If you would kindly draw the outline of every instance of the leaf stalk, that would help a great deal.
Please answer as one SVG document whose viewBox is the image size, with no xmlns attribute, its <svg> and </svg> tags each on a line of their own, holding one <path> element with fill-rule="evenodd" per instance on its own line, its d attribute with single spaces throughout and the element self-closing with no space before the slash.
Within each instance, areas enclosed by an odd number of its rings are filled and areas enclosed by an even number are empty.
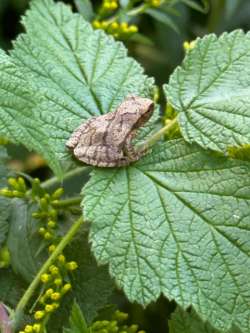
<svg viewBox="0 0 250 333">
<path fill-rule="evenodd" d="M 176 125 L 177 121 L 177 117 L 176 117 L 173 119 L 167 124 L 142 143 L 141 145 L 138 145 L 138 151 L 143 151 L 148 149 L 149 148 L 159 140 L 161 139 L 161 137 L 169 131 Z"/>
<path fill-rule="evenodd" d="M 64 208 L 72 206 L 79 205 L 81 203 L 82 199 L 82 197 L 80 196 L 75 196 L 77 197 L 73 197 L 68 199 L 61 200 L 57 202 L 52 202 L 53 207 L 56 208 Z"/>
</svg>

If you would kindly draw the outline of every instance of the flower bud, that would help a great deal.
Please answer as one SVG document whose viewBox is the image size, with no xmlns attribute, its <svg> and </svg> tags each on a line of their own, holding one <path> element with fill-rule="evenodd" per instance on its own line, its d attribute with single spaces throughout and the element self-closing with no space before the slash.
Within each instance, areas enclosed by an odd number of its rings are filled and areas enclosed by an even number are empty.
<svg viewBox="0 0 250 333">
<path fill-rule="evenodd" d="M 43 283 L 47 283 L 50 279 L 50 275 L 46 273 L 42 274 L 40 278 Z"/>
<path fill-rule="evenodd" d="M 72 285 L 69 283 L 68 283 L 64 285 L 61 291 L 63 294 L 64 294 L 70 290 L 72 289 Z"/>
<path fill-rule="evenodd" d="M 59 199 L 64 193 L 64 189 L 61 187 L 59 188 L 53 192 L 52 196 L 50 197 L 54 200 Z"/>
<path fill-rule="evenodd" d="M 52 300 L 56 301 L 60 299 L 61 298 L 61 294 L 59 292 L 55 292 L 50 296 Z"/>
<path fill-rule="evenodd" d="M 33 330 L 34 332 L 39 333 L 41 330 L 41 324 L 36 323 L 36 324 L 33 325 Z"/>
<path fill-rule="evenodd" d="M 53 244 L 49 246 L 48 250 L 51 254 L 56 248 L 57 247 Z"/>
<path fill-rule="evenodd" d="M 34 315 L 34 318 L 37 320 L 39 320 L 43 318 L 45 314 L 45 312 L 40 310 L 41 311 L 36 311 Z"/>
<path fill-rule="evenodd" d="M 48 313 L 49 313 L 53 312 L 54 308 L 53 305 L 49 304 L 48 303 L 45 307 L 45 311 Z"/>
<path fill-rule="evenodd" d="M 33 327 L 30 325 L 26 325 L 24 331 L 26 333 L 32 333 L 33 331 Z"/>
<path fill-rule="evenodd" d="M 69 262 L 66 264 L 66 268 L 71 271 L 72 271 L 78 268 L 78 264 L 74 261 L 70 261 L 72 262 Z"/>
<path fill-rule="evenodd" d="M 50 288 L 46 290 L 45 294 L 47 297 L 51 297 L 51 296 L 54 292 L 55 291 L 51 288 Z"/>
<path fill-rule="evenodd" d="M 61 286 L 62 284 L 62 279 L 60 278 L 58 278 L 54 280 L 54 284 L 57 286 Z"/>
</svg>

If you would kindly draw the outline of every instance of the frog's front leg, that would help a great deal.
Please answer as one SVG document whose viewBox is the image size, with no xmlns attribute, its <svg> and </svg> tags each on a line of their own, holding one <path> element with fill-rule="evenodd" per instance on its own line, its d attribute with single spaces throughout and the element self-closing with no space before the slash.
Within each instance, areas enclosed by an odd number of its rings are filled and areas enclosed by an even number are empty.
<svg viewBox="0 0 250 333">
<path fill-rule="evenodd" d="M 136 134 L 136 131 L 132 131 L 128 136 L 126 139 L 123 150 L 125 156 L 127 156 L 130 161 L 131 162 L 139 160 L 144 154 L 145 156 L 146 150 L 139 151 L 135 149 L 134 145 L 132 144 L 132 140 L 133 140 Z"/>
</svg>

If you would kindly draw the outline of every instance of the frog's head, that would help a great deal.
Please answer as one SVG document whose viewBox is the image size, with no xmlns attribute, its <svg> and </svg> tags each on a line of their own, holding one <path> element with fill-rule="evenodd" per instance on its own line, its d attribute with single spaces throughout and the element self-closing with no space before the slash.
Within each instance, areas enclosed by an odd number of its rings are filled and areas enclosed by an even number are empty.
<svg viewBox="0 0 250 333">
<path fill-rule="evenodd" d="M 126 98 L 126 112 L 127 114 L 130 118 L 131 127 L 134 129 L 140 128 L 142 126 L 149 120 L 153 113 L 154 109 L 154 102 L 150 99 L 142 97 L 136 96 L 131 96 L 131 95 Z"/>
</svg>

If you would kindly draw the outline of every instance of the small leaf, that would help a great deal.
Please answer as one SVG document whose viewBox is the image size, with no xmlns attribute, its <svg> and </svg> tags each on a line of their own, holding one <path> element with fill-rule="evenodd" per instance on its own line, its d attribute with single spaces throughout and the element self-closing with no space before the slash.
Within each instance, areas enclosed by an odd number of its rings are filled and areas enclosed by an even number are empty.
<svg viewBox="0 0 250 333">
<path fill-rule="evenodd" d="M 194 48 L 188 52 L 182 66 L 177 68 L 170 78 L 169 84 L 165 86 L 165 91 L 168 101 L 179 113 L 179 122 L 184 139 L 191 143 L 196 142 L 205 149 L 210 148 L 217 151 L 226 152 L 228 147 L 239 147 L 250 142 L 250 90 L 249 86 L 250 80 L 250 34 L 244 34 L 242 31 L 238 30 L 231 33 L 225 33 L 219 38 L 212 34 L 197 40 Z"/>
<path fill-rule="evenodd" d="M 154 82 L 143 74 L 143 69 L 137 62 L 127 56 L 127 51 L 122 43 L 114 41 L 112 37 L 108 36 L 102 31 L 92 29 L 91 25 L 78 14 L 73 14 L 69 7 L 61 3 L 56 4 L 51 0 L 37 0 L 31 2 L 31 8 L 27 13 L 23 20 L 27 32 L 19 37 L 11 54 L 14 61 L 24 71 L 43 99 L 30 116 L 30 123 L 28 128 L 36 139 L 38 128 L 45 133 L 46 143 L 53 152 L 53 159 L 63 164 L 73 161 L 71 153 L 65 148 L 65 143 L 77 126 L 89 118 L 114 110 L 126 96 L 132 93 L 144 96 L 150 94 Z"/>
<path fill-rule="evenodd" d="M 209 10 L 209 1 L 207 0 L 201 0 L 202 5 L 193 0 L 181 0 L 181 2 L 194 9 L 204 14 L 207 14 Z"/>
<path fill-rule="evenodd" d="M 188 311 L 184 311 L 181 307 L 177 307 L 175 311 L 171 316 L 171 320 L 169 320 L 169 327 L 170 333 L 220 333 L 222 332 L 218 330 L 212 327 L 212 326 L 208 321 L 204 321 L 198 316 L 196 312 L 192 309 Z M 241 333 L 241 332 L 238 328 L 234 326 L 226 333 Z"/>
<path fill-rule="evenodd" d="M 148 9 L 144 12 L 160 22 L 168 26 L 178 33 L 180 32 L 178 27 L 175 23 L 173 19 L 166 13 L 160 10 L 156 9 Z"/>
<path fill-rule="evenodd" d="M 109 170 L 96 169 L 84 189 L 83 210 L 85 219 L 92 221 L 90 235 L 93 251 L 99 263 L 109 263 L 111 273 L 131 301 L 136 301 L 145 305 L 157 299 L 161 293 L 170 299 L 175 299 L 183 308 L 191 305 L 205 319 L 209 320 L 217 327 L 225 331 L 235 322 L 246 333 L 250 331 L 249 314 L 250 281 L 247 277 L 250 273 L 250 231 L 249 227 L 250 205 L 250 163 L 235 160 L 231 161 L 217 155 L 205 152 L 197 146 L 190 146 L 181 140 L 174 140 L 154 147 L 153 152 L 129 167 Z"/>
<path fill-rule="evenodd" d="M 88 328 L 87 324 L 80 308 L 76 302 L 75 302 L 72 307 L 72 309 L 70 317 L 70 328 L 68 329 L 64 329 L 63 333 L 89 333 L 91 332 Z"/>
<path fill-rule="evenodd" d="M 74 0 L 74 1 L 79 13 L 83 16 L 83 18 L 87 20 L 87 21 L 91 21 L 94 17 L 94 13 L 92 4 L 90 0 Z"/>
</svg>

